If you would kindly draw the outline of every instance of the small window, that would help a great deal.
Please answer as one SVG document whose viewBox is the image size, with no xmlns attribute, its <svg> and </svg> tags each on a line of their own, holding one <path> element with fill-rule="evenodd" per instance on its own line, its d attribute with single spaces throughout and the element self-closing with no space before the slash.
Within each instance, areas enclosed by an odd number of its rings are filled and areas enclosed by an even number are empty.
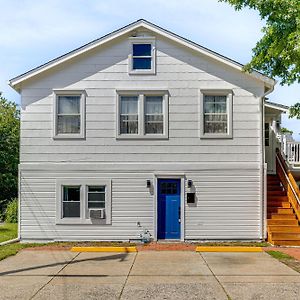
<svg viewBox="0 0 300 300">
<path fill-rule="evenodd" d="M 105 208 L 105 186 L 88 186 L 88 208 Z"/>
<path fill-rule="evenodd" d="M 84 92 L 80 91 L 55 91 L 54 112 L 54 138 L 83 138 L 85 130 L 85 114 L 84 116 L 85 108 L 85 96 Z"/>
<path fill-rule="evenodd" d="M 120 133 L 123 134 L 138 134 L 138 97 L 136 96 L 121 96 L 120 99 Z"/>
<path fill-rule="evenodd" d="M 168 93 L 165 91 L 143 91 L 139 92 L 133 91 L 118 91 L 117 104 L 117 138 L 149 138 L 156 139 L 168 137 Z"/>
<path fill-rule="evenodd" d="M 80 186 L 63 186 L 63 210 L 62 217 L 65 218 L 80 218 Z"/>
<path fill-rule="evenodd" d="M 145 134 L 163 134 L 164 121 L 163 118 L 163 97 L 161 96 L 146 96 L 145 99 Z"/>
<path fill-rule="evenodd" d="M 132 68 L 134 70 L 149 70 L 151 69 L 152 61 L 152 45 L 150 44 L 133 44 L 133 48 L 132 61 L 133 59 Z"/>
<path fill-rule="evenodd" d="M 214 91 L 206 90 L 205 91 L 201 90 L 200 117 L 200 138 L 232 138 L 232 99 L 233 95 L 231 90 L 218 90 Z"/>
<path fill-rule="evenodd" d="M 155 74 L 156 57 L 155 46 L 155 38 L 151 37 L 143 38 L 145 37 L 133 37 L 129 39 L 130 41 L 130 49 L 131 47 L 130 54 L 128 60 L 129 74 Z"/>
<path fill-rule="evenodd" d="M 270 135 L 269 130 L 269 123 L 265 123 L 265 129 L 264 127 L 265 135 L 265 146 L 269 146 Z"/>
</svg>

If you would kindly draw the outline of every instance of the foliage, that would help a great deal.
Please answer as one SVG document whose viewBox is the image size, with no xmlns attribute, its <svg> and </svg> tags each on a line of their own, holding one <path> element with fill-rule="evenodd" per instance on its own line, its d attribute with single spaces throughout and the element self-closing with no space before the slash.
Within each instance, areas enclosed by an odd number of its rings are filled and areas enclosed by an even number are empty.
<svg viewBox="0 0 300 300">
<path fill-rule="evenodd" d="M 268 254 L 277 259 L 292 259 L 292 257 L 290 255 L 283 253 L 279 251 L 275 251 L 271 250 L 266 252 L 268 253 Z"/>
<path fill-rule="evenodd" d="M 233 5 L 236 10 L 240 10 L 245 7 L 258 10 L 261 17 L 266 23 L 262 30 L 264 34 L 260 41 L 258 41 L 253 51 L 253 56 L 251 62 L 244 68 L 249 71 L 253 69 L 257 69 L 272 77 L 281 77 L 281 84 L 291 84 L 295 82 L 300 82 L 300 4 L 299 0 L 219 0 Z"/>
<path fill-rule="evenodd" d="M 296 103 L 296 104 L 290 107 L 289 112 L 289 118 L 297 117 L 295 118 L 300 119 L 300 103 Z"/>
<path fill-rule="evenodd" d="M 19 110 L 16 104 L 5 99 L 0 92 L 0 218 L 3 213 L 8 202 L 13 198 L 17 196 L 18 186 L 18 174 L 19 152 L 19 133 L 20 123 Z"/>
<path fill-rule="evenodd" d="M 293 134 L 293 131 L 288 129 L 284 127 L 283 126 L 280 130 L 282 134 Z"/>
<path fill-rule="evenodd" d="M 5 221 L 8 223 L 18 223 L 18 200 L 19 199 L 15 198 L 13 200 L 9 202 L 6 208 L 5 215 Z"/>
<path fill-rule="evenodd" d="M 6 241 L 17 238 L 18 234 L 17 229 L 18 231 L 18 224 L 12 224 L 6 223 L 2 225 L 0 225 L 0 243 Z"/>
<path fill-rule="evenodd" d="M 39 246 L 42 244 L 26 243 L 15 243 L 6 245 L 0 247 L 0 261 L 8 257 L 16 254 L 21 250 L 25 248 L 29 248 Z"/>
</svg>

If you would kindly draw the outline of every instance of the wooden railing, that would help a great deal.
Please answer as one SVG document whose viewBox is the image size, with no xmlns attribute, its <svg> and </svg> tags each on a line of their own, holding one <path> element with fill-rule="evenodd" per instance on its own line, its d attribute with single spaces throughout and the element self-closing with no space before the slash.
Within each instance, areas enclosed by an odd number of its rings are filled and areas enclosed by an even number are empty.
<svg viewBox="0 0 300 300">
<path fill-rule="evenodd" d="M 290 202 L 297 216 L 298 220 L 300 220 L 300 193 L 299 188 L 293 176 L 290 171 L 289 171 L 285 161 L 279 151 L 277 151 L 276 156 L 276 172 L 285 189 L 287 192 L 288 201 Z"/>
</svg>

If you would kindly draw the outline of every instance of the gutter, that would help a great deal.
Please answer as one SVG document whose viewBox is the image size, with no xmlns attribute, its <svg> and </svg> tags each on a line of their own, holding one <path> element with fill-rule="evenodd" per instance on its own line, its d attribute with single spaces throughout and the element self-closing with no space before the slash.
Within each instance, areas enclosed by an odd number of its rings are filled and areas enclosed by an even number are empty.
<svg viewBox="0 0 300 300">
<path fill-rule="evenodd" d="M 267 165 L 265 162 L 265 147 L 264 143 L 265 137 L 264 133 L 265 113 L 265 97 L 269 94 L 273 92 L 274 90 L 275 84 L 278 82 L 275 82 L 273 86 L 272 84 L 269 89 L 266 91 L 264 93 L 261 97 L 261 109 L 262 113 L 261 124 L 261 147 L 262 151 L 261 156 L 262 154 L 261 161 L 261 194 L 261 234 L 260 232 L 261 239 L 266 239 L 267 237 L 267 223 L 266 219 L 267 215 Z"/>
</svg>

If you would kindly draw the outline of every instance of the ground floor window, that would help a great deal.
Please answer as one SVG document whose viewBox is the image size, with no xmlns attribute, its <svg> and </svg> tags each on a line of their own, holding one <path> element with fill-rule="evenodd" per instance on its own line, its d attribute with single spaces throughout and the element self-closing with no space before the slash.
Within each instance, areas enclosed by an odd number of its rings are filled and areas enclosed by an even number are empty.
<svg viewBox="0 0 300 300">
<path fill-rule="evenodd" d="M 58 180 L 56 184 L 57 215 L 56 220 L 58 224 L 73 224 L 71 223 L 80 224 L 111 224 L 111 184 L 110 180 L 104 180 L 102 179 L 98 180 L 92 179 L 90 180 L 70 179 Z"/>
</svg>

